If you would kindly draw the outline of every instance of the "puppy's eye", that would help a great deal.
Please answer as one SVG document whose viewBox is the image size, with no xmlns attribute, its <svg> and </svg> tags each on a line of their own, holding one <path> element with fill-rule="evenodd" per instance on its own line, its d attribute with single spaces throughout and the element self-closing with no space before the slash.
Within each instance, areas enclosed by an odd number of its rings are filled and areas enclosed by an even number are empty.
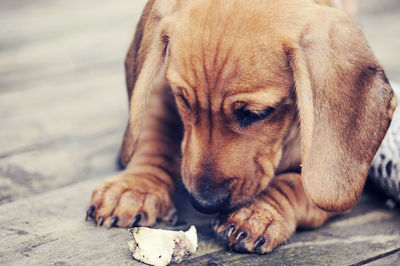
<svg viewBox="0 0 400 266">
<path fill-rule="evenodd" d="M 265 119 L 276 109 L 272 107 L 270 107 L 261 112 L 256 112 L 247 110 L 243 107 L 234 112 L 238 120 L 241 127 L 246 127 L 252 124 Z"/>
</svg>

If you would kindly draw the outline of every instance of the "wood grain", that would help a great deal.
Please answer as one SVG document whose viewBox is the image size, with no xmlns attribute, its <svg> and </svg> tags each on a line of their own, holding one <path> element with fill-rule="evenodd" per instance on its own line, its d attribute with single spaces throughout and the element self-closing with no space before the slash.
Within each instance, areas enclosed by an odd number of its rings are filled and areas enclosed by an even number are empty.
<svg viewBox="0 0 400 266">
<path fill-rule="evenodd" d="M 21 265 L 63 263 L 74 265 L 85 264 L 91 265 L 100 264 L 124 265 L 133 262 L 127 247 L 130 236 L 126 229 L 112 229 L 96 228 L 93 222 L 84 222 L 84 212 L 92 188 L 99 182 L 98 178 L 31 197 L 0 206 L 0 234 L 3 240 L 0 249 L 0 264 Z M 199 249 L 194 258 L 188 260 L 183 264 L 204 265 L 212 263 L 219 265 L 237 265 L 245 263 L 252 265 L 262 265 L 279 263 L 281 265 L 347 265 L 357 263 L 369 258 L 373 258 L 400 248 L 400 228 L 398 224 L 400 212 L 385 209 L 383 202 L 368 194 L 364 194 L 358 205 L 349 214 L 337 218 L 317 230 L 300 231 L 284 245 L 264 256 L 240 254 L 224 250 L 215 239 L 210 226 L 212 216 L 202 215 L 191 208 L 183 193 L 178 204 L 180 220 L 186 223 L 176 228 L 160 223 L 157 227 L 172 229 L 186 229 L 193 223 L 198 229 L 200 242 Z M 370 210 L 367 214 L 364 209 Z"/>
</svg>

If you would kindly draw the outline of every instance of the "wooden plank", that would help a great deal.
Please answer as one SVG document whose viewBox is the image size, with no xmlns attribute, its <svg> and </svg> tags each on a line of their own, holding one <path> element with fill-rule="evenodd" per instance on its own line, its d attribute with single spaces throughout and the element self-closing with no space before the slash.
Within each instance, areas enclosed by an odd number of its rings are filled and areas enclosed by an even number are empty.
<svg viewBox="0 0 400 266">
<path fill-rule="evenodd" d="M 0 121 L 2 129 L 0 133 L 0 157 L 22 147 L 63 138 L 72 138 L 79 136 L 86 135 L 123 127 L 127 118 L 127 105 L 126 94 L 124 86 L 122 66 L 115 69 L 106 69 L 83 73 L 88 76 L 81 80 L 79 75 L 62 77 L 49 81 L 38 90 L 16 91 L 0 95 Z"/>
<path fill-rule="evenodd" d="M 88 202 L 91 191 L 100 179 L 96 179 L 84 182 L 47 193 L 0 206 L 0 233 L 2 240 L 0 247 L 0 264 L 21 265 L 62 263 L 77 265 L 94 265 L 99 263 L 104 264 L 122 265 L 132 262 L 126 242 L 131 238 L 126 229 L 115 229 L 109 230 L 96 228 L 93 223 L 84 221 L 85 206 Z M 195 213 L 187 217 L 180 218 L 190 223 L 196 222 L 199 228 L 210 228 L 201 225 L 211 217 Z M 203 239 L 209 239 L 207 234 L 199 237 Z M 211 244 L 207 244 L 203 249 L 209 249 Z M 219 246 L 215 245 L 217 249 L 221 249 Z"/>
<path fill-rule="evenodd" d="M 373 258 L 370 259 L 372 260 L 363 261 L 362 263 L 364 264 L 358 264 L 361 265 L 368 264 L 368 266 L 390 266 L 399 265 L 400 263 L 400 249 L 396 249 L 384 254 L 383 254 L 380 256 Z"/>
<path fill-rule="evenodd" d="M 125 229 L 111 229 L 95 228 L 93 223 L 84 221 L 85 208 L 90 196 L 90 192 L 100 179 L 94 179 L 25 199 L 20 200 L 0 206 L 0 233 L 2 240 L 0 247 L 0 263 L 11 265 L 43 264 L 62 263 L 76 265 L 87 265 L 103 264 L 124 265 L 133 262 L 127 247 L 127 241 L 131 238 Z M 187 223 L 177 228 L 186 230 L 192 223 L 198 227 L 200 241 L 199 249 L 194 258 L 185 262 L 186 264 L 203 265 L 211 263 L 213 265 L 236 265 L 240 264 L 259 265 L 273 264 L 288 265 L 309 265 L 313 264 L 326 265 L 346 265 L 366 260 L 391 251 L 400 247 L 400 227 L 398 223 L 400 214 L 397 210 L 386 210 L 383 203 L 368 195 L 363 195 L 362 199 L 352 212 L 347 215 L 335 219 L 319 229 L 310 231 L 304 230 L 299 232 L 285 244 L 266 256 L 240 254 L 224 250 L 220 244 L 216 241 L 209 225 L 212 216 L 199 214 L 190 207 L 186 198 L 183 194 L 179 200 L 178 208 L 181 220 Z M 158 224 L 158 227 L 173 228 L 163 224 Z"/>
<path fill-rule="evenodd" d="M 122 130 L 118 129 L 103 135 L 94 134 L 90 136 L 65 140 L 48 144 L 43 147 L 37 147 L 33 150 L 20 153 L 14 155 L 0 160 L 0 204 L 46 191 L 99 176 L 110 175 L 114 174 L 117 169 L 117 155 Z"/>
<path fill-rule="evenodd" d="M 25 5 L 11 11 L 1 9 L 1 23 L 8 26 L 2 28 L 0 43 L 0 122 L 1 126 L 0 137 L 0 201 L 7 201 L 37 193 L 98 175 L 102 176 L 115 169 L 114 164 L 127 116 L 127 108 L 123 64 L 123 59 L 144 1 L 122 1 L 100 5 L 93 1 L 84 3 L 59 1 L 50 1 L 43 5 Z M 67 8 L 75 4 L 79 9 Z"/>
<path fill-rule="evenodd" d="M 132 37 L 135 27 L 146 0 L 133 1 L 123 0 L 112 2 L 105 2 L 101 4 L 93 0 L 84 2 L 75 0 L 76 1 L 52 1 L 42 4 L 24 6 L 20 9 L 0 11 L 0 22 L 3 26 L 0 30 L 0 87 L 7 87 L 12 84 L 35 79 L 42 79 L 49 75 L 77 70 L 95 65 L 109 63 L 123 58 Z"/>
<path fill-rule="evenodd" d="M 222 250 L 192 259 L 187 261 L 188 264 L 201 265 L 277 265 L 348 265 L 365 261 L 371 258 L 377 258 L 381 255 L 400 248 L 400 227 L 398 223 L 400 216 L 399 212 L 386 210 L 382 207 L 365 212 L 364 211 L 376 203 L 366 199 L 364 194 L 364 202 L 355 207 L 351 213 L 345 216 L 335 219 L 319 229 L 311 231 L 301 231 L 296 233 L 285 245 L 281 246 L 272 252 L 264 256 L 239 254 Z"/>
<path fill-rule="evenodd" d="M 0 158 L 17 150 L 68 137 L 72 137 L 78 132 L 83 132 L 88 128 L 95 130 L 102 130 L 100 125 L 94 125 L 94 120 L 98 124 L 111 123 L 105 130 L 115 127 L 114 121 L 118 121 L 118 127 L 123 128 L 122 121 L 127 118 L 123 60 L 145 0 L 140 1 L 123 1 L 99 4 L 94 1 L 79 2 L 75 1 L 47 1 L 36 2 L 36 5 L 23 5 L 18 9 L 0 9 L 0 23 L 7 26 L 1 28 L 0 43 L 0 121 L 2 129 L 0 133 Z"/>
<path fill-rule="evenodd" d="M 101 3 L 93 1 L 37 1 L 34 5 L 26 4 L 20 6 L 16 4 L 0 9 L 0 22 L 3 26 L 0 30 L 0 98 L 0 140 L 0 203 L 10 201 L 97 176 L 103 176 L 115 171 L 115 161 L 127 118 L 127 105 L 123 63 L 124 57 L 138 19 L 145 1 L 125 1 Z M 8 5 L 4 0 L 0 5 Z"/>
<path fill-rule="evenodd" d="M 88 128 L 102 130 L 100 125 L 94 125 L 94 121 L 103 125 L 107 122 L 119 121 L 118 126 L 122 127 L 122 120 L 127 119 L 123 59 L 144 1 L 125 1 L 100 5 L 95 1 L 81 2 L 52 1 L 43 5 L 28 5 L 9 13 L 5 10 L 0 11 L 1 24 L 9 27 L 3 27 L 0 42 L 7 42 L 15 38 L 20 46 L 6 45 L 0 51 L 0 71 L 5 75 L 1 77 L 0 93 L 0 121 L 2 129 L 0 137 L 0 158 L 6 154 L 42 143 L 73 136 L 78 132 L 83 132 Z M 115 127 L 115 123 L 105 128 Z M 68 8 L 76 5 L 81 8 Z M 60 31 L 65 33 L 60 36 Z"/>
<path fill-rule="evenodd" d="M 116 170 L 115 163 L 120 143 L 127 118 L 127 107 L 122 68 L 118 70 L 112 70 L 108 69 L 87 74 L 86 80 L 59 78 L 42 87 L 38 95 L 36 90 L 16 91 L 5 94 L 0 94 L 0 113 L 6 115 L 0 119 L 1 127 L 0 138 L 0 202 L 9 201 L 59 187 L 68 184 L 96 176 L 103 176 Z"/>
</svg>

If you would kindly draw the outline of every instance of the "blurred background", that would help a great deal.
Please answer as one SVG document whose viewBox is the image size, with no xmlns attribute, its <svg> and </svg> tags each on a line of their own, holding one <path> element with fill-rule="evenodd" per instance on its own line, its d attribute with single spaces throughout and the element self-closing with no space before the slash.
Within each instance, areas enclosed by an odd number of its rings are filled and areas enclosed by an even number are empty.
<svg viewBox="0 0 400 266">
<path fill-rule="evenodd" d="M 68 185 L 84 180 L 108 176 L 116 171 L 116 159 L 127 116 L 127 102 L 124 75 L 123 60 L 146 0 L 83 1 L 39 0 L 34 1 L 22 0 L 2 0 L 0 6 L 0 204 Z M 358 18 L 375 53 L 384 67 L 391 81 L 400 81 L 400 0 L 361 0 Z"/>
<path fill-rule="evenodd" d="M 3 203 L 91 178 L 110 174 L 116 171 L 115 162 L 128 114 L 123 62 L 136 25 L 146 1 L 140 0 L 94 1 L 78 1 L 46 0 L 32 1 L 18 0 L 16 1 L 0 1 L 0 203 Z"/>
</svg>

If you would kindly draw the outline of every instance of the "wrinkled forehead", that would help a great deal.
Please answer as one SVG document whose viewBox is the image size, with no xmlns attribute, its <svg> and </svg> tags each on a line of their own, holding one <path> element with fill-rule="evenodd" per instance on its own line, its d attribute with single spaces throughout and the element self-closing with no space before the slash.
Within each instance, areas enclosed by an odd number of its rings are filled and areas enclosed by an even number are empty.
<svg viewBox="0 0 400 266">
<path fill-rule="evenodd" d="M 239 90 L 243 91 L 247 89 L 272 86 L 290 86 L 291 79 L 290 74 L 290 68 L 282 44 L 282 38 L 270 18 L 265 18 L 265 11 L 254 9 L 243 10 L 244 7 L 235 5 L 236 1 L 224 1 L 225 5 L 221 6 L 217 4 L 196 6 L 175 14 L 174 21 L 169 28 L 169 63 L 167 77 L 172 83 L 180 83 L 179 86 L 199 87 L 212 89 Z"/>
</svg>

